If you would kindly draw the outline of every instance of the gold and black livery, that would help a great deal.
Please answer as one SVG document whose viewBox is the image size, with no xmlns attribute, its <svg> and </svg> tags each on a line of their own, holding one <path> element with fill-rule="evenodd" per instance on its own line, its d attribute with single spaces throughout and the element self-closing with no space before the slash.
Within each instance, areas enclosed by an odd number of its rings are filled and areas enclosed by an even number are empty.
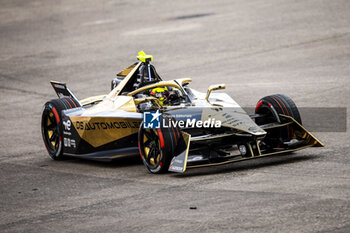
<svg viewBox="0 0 350 233">
<path fill-rule="evenodd" d="M 77 99 L 64 83 L 52 81 L 51 83 L 59 98 L 48 101 L 44 106 L 41 124 L 43 140 L 49 154 L 53 159 L 60 159 L 66 156 L 71 156 L 97 160 L 110 160 L 122 156 L 139 154 L 148 170 L 153 173 L 159 173 L 167 171 L 184 172 L 187 168 L 191 168 L 220 165 L 234 162 L 290 152 L 310 147 L 320 147 L 324 145 L 302 126 L 300 114 L 295 104 L 288 96 L 280 94 L 267 96 L 259 100 L 254 115 L 248 115 L 228 94 L 214 91 L 226 88 L 224 84 L 211 85 L 205 94 L 189 87 L 190 78 L 183 78 L 165 81 L 159 76 L 151 62 L 153 57 L 141 51 L 137 57 L 139 61 L 120 72 L 111 84 L 111 92 L 105 95 L 95 96 L 81 100 Z M 152 112 L 160 116 L 160 128 L 146 128 L 143 122 L 144 113 Z M 166 91 L 166 98 L 161 99 L 154 95 L 159 90 Z M 206 128 L 204 124 L 195 124 L 200 121 L 208 123 Z M 220 123 L 218 128 L 214 121 Z M 184 125 L 178 122 L 190 123 Z"/>
</svg>

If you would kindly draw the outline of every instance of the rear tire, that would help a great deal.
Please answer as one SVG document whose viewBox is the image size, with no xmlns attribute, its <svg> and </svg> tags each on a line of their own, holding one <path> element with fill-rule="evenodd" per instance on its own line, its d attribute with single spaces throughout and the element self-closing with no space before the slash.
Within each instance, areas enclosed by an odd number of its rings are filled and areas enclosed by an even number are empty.
<svg viewBox="0 0 350 233">
<path fill-rule="evenodd" d="M 63 150 L 64 144 L 63 146 L 62 139 L 63 129 L 61 112 L 67 109 L 71 109 L 80 106 L 78 102 L 71 98 L 65 97 L 66 98 L 54 99 L 49 101 L 44 105 L 42 115 L 41 126 L 41 130 L 44 143 L 50 157 L 55 160 L 59 160 L 65 157 L 63 155 Z"/>
</svg>

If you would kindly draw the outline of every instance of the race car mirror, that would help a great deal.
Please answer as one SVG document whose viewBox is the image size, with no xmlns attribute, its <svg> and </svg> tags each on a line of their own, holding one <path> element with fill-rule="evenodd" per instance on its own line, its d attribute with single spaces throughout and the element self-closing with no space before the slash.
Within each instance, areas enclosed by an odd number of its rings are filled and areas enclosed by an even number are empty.
<svg viewBox="0 0 350 233">
<path fill-rule="evenodd" d="M 207 89 L 206 99 L 208 103 L 209 101 L 209 97 L 212 91 L 215 90 L 225 89 L 226 87 L 226 85 L 224 84 L 217 84 L 209 86 L 208 91 Z"/>
</svg>

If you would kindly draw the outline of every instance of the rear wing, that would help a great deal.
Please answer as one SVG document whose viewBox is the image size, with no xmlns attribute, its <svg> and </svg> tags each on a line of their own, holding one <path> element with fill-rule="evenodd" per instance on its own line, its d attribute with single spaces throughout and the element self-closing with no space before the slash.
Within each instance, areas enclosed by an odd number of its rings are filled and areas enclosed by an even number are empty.
<svg viewBox="0 0 350 233">
<path fill-rule="evenodd" d="M 56 93 L 59 98 L 63 98 L 66 97 L 74 99 L 80 106 L 79 106 L 80 108 L 81 104 L 77 98 L 74 95 L 68 88 L 65 83 L 54 81 L 50 81 L 50 82 Z"/>
</svg>

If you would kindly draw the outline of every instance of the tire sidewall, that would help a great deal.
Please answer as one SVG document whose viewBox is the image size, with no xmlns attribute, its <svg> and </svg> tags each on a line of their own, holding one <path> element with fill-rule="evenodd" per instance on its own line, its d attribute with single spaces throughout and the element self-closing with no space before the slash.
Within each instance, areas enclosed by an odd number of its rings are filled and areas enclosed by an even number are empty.
<svg viewBox="0 0 350 233">
<path fill-rule="evenodd" d="M 296 105 L 292 99 L 285 95 L 279 94 L 267 96 L 259 100 L 255 113 L 258 114 L 263 114 L 269 111 L 274 117 L 276 121 L 281 123 L 281 120 L 278 114 L 281 114 L 293 117 L 295 120 L 301 124 L 301 119 L 300 114 Z M 293 130 L 290 126 L 286 126 L 279 130 L 279 137 L 283 140 L 288 140 L 293 138 Z M 258 125 L 269 123 L 269 121 L 265 122 L 263 120 L 260 122 L 258 122 Z M 277 133 L 277 130 L 274 131 Z"/>
<path fill-rule="evenodd" d="M 181 140 L 175 134 L 176 138 L 174 138 L 174 135 L 172 130 L 174 130 L 174 129 L 170 127 L 168 128 L 164 128 L 156 129 L 157 134 L 156 132 L 158 142 L 160 143 L 160 137 L 163 137 L 164 147 L 160 149 L 161 156 L 161 160 L 160 158 L 161 163 L 156 167 L 155 168 L 150 166 L 147 162 L 145 157 L 144 150 L 142 147 L 143 143 L 141 143 L 141 140 L 143 140 L 143 136 L 142 132 L 143 128 L 143 122 L 142 122 L 139 129 L 138 139 L 139 141 L 139 150 L 142 160 L 144 164 L 150 172 L 155 174 L 158 173 L 162 173 L 167 172 L 172 158 L 174 155 L 176 147 L 175 142 Z M 163 115 L 163 117 L 168 117 L 170 116 Z M 161 133 L 161 135 L 159 135 L 159 130 Z"/>
</svg>

